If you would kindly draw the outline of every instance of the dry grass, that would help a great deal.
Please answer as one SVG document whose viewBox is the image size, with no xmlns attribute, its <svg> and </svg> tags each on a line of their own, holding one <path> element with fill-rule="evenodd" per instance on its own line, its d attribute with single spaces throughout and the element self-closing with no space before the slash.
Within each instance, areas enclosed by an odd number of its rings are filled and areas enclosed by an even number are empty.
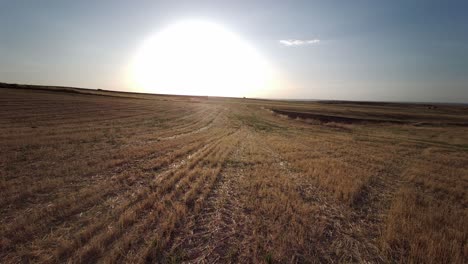
<svg viewBox="0 0 468 264">
<path fill-rule="evenodd" d="M 468 132 L 466 127 L 452 124 L 468 121 L 464 107 L 446 106 L 436 108 L 414 105 L 334 104 L 145 95 L 53 89 L 28 87 L 28 89 L 0 89 L 0 262 L 83 263 L 251 262 L 256 263 L 363 262 L 466 263 L 468 259 L 468 193 Z M 310 117 L 314 115 L 350 116 L 347 121 L 359 118 L 383 119 L 378 122 L 324 122 Z M 311 114 L 304 119 L 276 114 L 268 109 L 289 109 Z M 406 122 L 384 122 L 400 118 Z"/>
<path fill-rule="evenodd" d="M 425 263 L 464 263 L 468 254 L 468 224 L 467 195 L 468 183 L 466 179 L 468 172 L 467 153 L 454 153 L 450 151 L 430 148 L 424 151 L 422 157 L 411 165 L 404 175 L 405 184 L 396 195 L 390 209 L 382 239 L 383 246 L 392 259 L 400 261 L 407 261 Z"/>
</svg>

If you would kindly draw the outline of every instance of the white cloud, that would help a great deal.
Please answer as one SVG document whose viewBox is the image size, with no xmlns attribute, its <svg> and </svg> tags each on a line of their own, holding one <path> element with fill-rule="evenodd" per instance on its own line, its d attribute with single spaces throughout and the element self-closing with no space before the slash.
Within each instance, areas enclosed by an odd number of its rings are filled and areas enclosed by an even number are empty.
<svg viewBox="0 0 468 264">
<path fill-rule="evenodd" d="M 316 44 L 320 43 L 320 41 L 319 39 L 303 40 L 293 39 L 289 39 L 287 40 L 279 40 L 279 44 L 280 42 L 281 44 L 289 47 L 300 46 Z"/>
</svg>

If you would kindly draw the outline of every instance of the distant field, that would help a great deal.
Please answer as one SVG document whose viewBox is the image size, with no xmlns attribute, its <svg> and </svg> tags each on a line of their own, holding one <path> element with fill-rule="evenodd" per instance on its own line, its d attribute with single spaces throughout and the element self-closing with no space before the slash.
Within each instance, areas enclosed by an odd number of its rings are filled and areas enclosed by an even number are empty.
<svg viewBox="0 0 468 264">
<path fill-rule="evenodd" d="M 346 102 L 298 102 L 122 93 L 61 87 L 14 86 L 3 84 L 0 92 L 0 263 L 94 263 L 177 263 L 181 262 L 224 263 L 230 262 L 255 263 L 365 262 L 374 263 L 468 263 L 468 106 L 413 104 L 374 104 Z"/>
</svg>

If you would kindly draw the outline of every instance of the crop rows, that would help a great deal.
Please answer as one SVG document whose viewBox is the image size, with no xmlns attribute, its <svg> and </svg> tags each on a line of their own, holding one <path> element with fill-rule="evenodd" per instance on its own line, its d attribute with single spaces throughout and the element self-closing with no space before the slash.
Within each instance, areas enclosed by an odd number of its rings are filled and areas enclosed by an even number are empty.
<svg viewBox="0 0 468 264">
<path fill-rule="evenodd" d="M 41 263 L 235 263 L 371 262 L 466 263 L 468 254 L 467 237 L 467 193 L 468 157 L 463 127 L 421 127 L 405 124 L 347 124 L 287 118 L 268 110 L 272 106 L 300 105 L 303 110 L 339 114 L 340 107 L 301 103 L 230 99 L 159 96 L 135 98 L 100 96 L 43 91 L 2 89 L 0 99 L 0 249 L 0 263 L 36 262 Z M 357 107 L 353 113 L 362 114 L 368 110 Z M 379 114 L 390 110 L 381 108 Z"/>
</svg>

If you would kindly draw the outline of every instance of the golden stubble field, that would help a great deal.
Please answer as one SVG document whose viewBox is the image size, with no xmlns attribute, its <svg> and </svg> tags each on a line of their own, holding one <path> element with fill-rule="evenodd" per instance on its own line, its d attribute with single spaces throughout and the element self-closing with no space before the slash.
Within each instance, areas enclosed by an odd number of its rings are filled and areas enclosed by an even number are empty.
<svg viewBox="0 0 468 264">
<path fill-rule="evenodd" d="M 126 94 L 97 91 L 92 94 L 67 90 L 7 89 L 0 90 L 0 263 L 94 263 L 177 263 L 181 262 L 218 263 L 236 262 L 251 263 L 369 262 L 374 263 L 410 262 L 417 263 L 467 263 L 468 257 L 468 108 L 461 106 L 442 106 L 347 103 L 290 102 L 256 100 Z"/>
</svg>

